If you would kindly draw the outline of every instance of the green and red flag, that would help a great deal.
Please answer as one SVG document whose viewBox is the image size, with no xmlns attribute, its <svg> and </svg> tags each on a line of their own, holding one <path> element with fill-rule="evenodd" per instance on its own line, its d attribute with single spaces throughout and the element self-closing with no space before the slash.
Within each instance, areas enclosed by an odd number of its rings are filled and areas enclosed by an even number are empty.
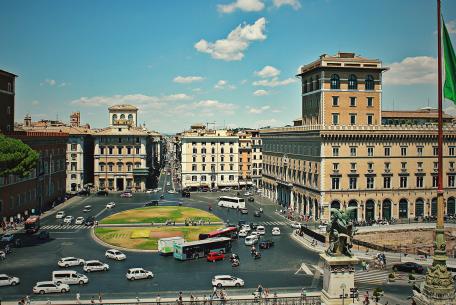
<svg viewBox="0 0 456 305">
<path fill-rule="evenodd" d="M 456 56 L 446 27 L 443 21 L 443 31 L 442 35 L 443 40 L 444 60 L 445 72 L 444 93 L 444 97 L 453 101 L 456 105 Z"/>
</svg>

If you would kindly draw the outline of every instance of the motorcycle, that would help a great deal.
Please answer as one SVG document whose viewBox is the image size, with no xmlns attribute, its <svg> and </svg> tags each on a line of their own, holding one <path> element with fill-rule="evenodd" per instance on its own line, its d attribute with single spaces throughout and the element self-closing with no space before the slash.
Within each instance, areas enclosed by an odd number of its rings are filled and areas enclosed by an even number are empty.
<svg viewBox="0 0 456 305">
<path fill-rule="evenodd" d="M 232 267 L 238 267 L 240 264 L 239 260 L 235 259 L 232 261 Z"/>
<path fill-rule="evenodd" d="M 261 253 L 259 252 L 255 252 L 254 257 L 254 259 L 260 259 L 261 257 Z"/>
</svg>

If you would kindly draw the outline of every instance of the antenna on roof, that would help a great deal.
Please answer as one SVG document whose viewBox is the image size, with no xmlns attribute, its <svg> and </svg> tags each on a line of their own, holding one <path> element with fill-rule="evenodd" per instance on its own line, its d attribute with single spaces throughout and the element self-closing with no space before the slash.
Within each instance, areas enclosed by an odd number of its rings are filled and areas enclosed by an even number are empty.
<svg viewBox="0 0 456 305">
<path fill-rule="evenodd" d="M 395 109 L 395 99 L 393 97 L 393 112 Z"/>
<path fill-rule="evenodd" d="M 430 107 L 430 101 L 428 96 L 427 101 L 427 107 Z"/>
</svg>

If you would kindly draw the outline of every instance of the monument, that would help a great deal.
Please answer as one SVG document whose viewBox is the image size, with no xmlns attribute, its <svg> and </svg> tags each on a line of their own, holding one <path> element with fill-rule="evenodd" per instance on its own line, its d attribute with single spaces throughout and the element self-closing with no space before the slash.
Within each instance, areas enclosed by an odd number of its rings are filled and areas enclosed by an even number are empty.
<svg viewBox="0 0 456 305">
<path fill-rule="evenodd" d="M 330 224 L 326 227 L 329 234 L 329 248 L 320 256 L 324 263 L 323 286 L 321 297 L 322 304 L 329 305 L 346 305 L 351 304 L 350 291 L 355 288 L 354 283 L 355 265 L 359 262 L 357 258 L 353 256 L 351 250 L 353 237 L 356 231 L 353 226 L 351 214 L 355 211 L 356 207 L 349 207 L 343 211 L 336 209 L 331 209 L 331 219 Z"/>
</svg>

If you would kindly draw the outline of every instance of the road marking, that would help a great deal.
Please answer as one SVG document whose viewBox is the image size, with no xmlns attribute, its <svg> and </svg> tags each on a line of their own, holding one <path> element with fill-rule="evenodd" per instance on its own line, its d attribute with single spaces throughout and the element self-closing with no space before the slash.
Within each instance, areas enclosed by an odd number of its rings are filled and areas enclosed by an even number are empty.
<svg viewBox="0 0 456 305">
<path fill-rule="evenodd" d="M 96 218 L 100 215 L 107 210 L 106 207 L 104 209 L 99 212 L 99 213 L 94 216 Z"/>
<path fill-rule="evenodd" d="M 313 268 L 321 274 L 324 274 L 324 272 L 322 268 L 317 265 L 312 265 Z"/>
<path fill-rule="evenodd" d="M 302 263 L 300 267 L 295 273 L 296 274 L 300 273 L 302 271 L 306 273 L 308 275 L 313 275 L 312 271 L 309 268 L 305 263 Z"/>
</svg>

